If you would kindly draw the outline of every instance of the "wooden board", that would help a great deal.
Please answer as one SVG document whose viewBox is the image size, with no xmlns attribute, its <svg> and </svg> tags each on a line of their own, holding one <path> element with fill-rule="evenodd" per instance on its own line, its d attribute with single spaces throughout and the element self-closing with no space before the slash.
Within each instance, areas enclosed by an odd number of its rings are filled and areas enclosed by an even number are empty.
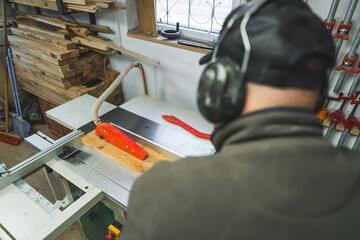
<svg viewBox="0 0 360 240">
<path fill-rule="evenodd" d="M 55 86 L 51 83 L 35 77 L 29 74 L 20 71 L 16 71 L 16 76 L 18 80 L 19 84 L 21 88 L 56 105 L 62 104 L 77 97 L 87 93 L 93 96 L 98 97 L 107 89 L 108 85 L 112 83 L 119 74 L 119 73 L 111 69 L 107 69 L 109 83 L 107 83 L 106 79 L 102 74 L 97 75 L 93 74 L 89 76 L 90 80 L 97 78 L 103 81 L 94 87 L 86 88 L 80 85 L 73 86 L 65 90 Z M 122 88 L 118 87 L 111 96 L 115 95 L 122 94 Z"/>
<path fill-rule="evenodd" d="M 15 28 L 11 28 L 12 33 L 15 35 L 23 37 L 42 43 L 50 45 L 64 48 L 65 50 L 69 50 L 77 48 L 76 47 L 76 43 L 73 42 L 65 39 L 56 37 L 46 34 L 27 29 L 21 28 L 22 27 L 19 27 Z"/>
<path fill-rule="evenodd" d="M 57 17 L 52 17 L 43 15 L 35 14 L 26 14 L 26 18 L 27 17 L 31 19 L 51 25 L 59 28 L 66 29 L 69 27 L 67 26 L 79 26 L 75 23 L 69 22 Z"/>
<path fill-rule="evenodd" d="M 108 42 L 102 42 L 96 41 L 92 39 L 85 38 L 77 36 L 72 38 L 72 41 L 77 42 L 75 43 L 80 44 L 88 47 L 97 49 L 101 51 L 106 51 L 110 48 L 109 47 L 107 43 Z M 89 37 L 91 37 L 90 35 Z"/>
<path fill-rule="evenodd" d="M 35 77 L 42 80 L 51 82 L 51 83 L 55 81 L 59 83 L 72 81 L 71 77 L 72 79 L 73 77 L 73 81 L 76 81 L 75 77 L 76 73 L 75 71 L 71 71 L 66 73 L 71 76 L 69 76 L 65 78 L 54 74 L 48 71 L 49 70 L 43 67 L 41 68 L 37 65 L 30 64 L 17 59 L 18 58 L 13 59 L 14 63 L 15 71 L 26 73 Z"/>
<path fill-rule="evenodd" d="M 149 154 L 145 160 L 141 160 L 129 154 L 117 147 L 113 145 L 105 140 L 99 138 L 93 131 L 80 138 L 81 142 L 85 145 L 107 157 L 113 161 L 138 174 L 141 174 L 150 168 L 156 163 L 161 160 L 168 161 L 174 161 L 164 155 L 153 150 L 138 143 L 145 151 Z"/>
<path fill-rule="evenodd" d="M 138 29 L 143 33 L 147 35 L 149 35 L 153 37 L 157 37 L 156 19 L 154 3 L 154 0 L 136 0 L 136 4 L 138 20 Z"/>
<path fill-rule="evenodd" d="M 56 3 L 56 1 L 38 0 L 10 0 L 9 2 L 17 3 L 32 6 L 37 7 L 54 10 L 57 11 L 58 9 Z"/>
<path fill-rule="evenodd" d="M 63 48 L 52 46 L 45 45 L 22 37 L 11 35 L 8 38 L 8 39 L 11 45 L 11 47 L 21 50 L 25 52 L 43 59 L 53 63 L 58 64 L 59 61 L 66 60 L 80 56 L 79 55 L 79 51 L 78 49 L 68 50 L 64 50 Z"/>
<path fill-rule="evenodd" d="M 16 18 L 15 22 L 17 23 L 18 27 L 20 27 L 43 33 L 64 39 L 66 34 L 70 37 L 73 37 L 74 35 L 72 32 L 66 29 L 63 29 L 34 20 L 22 15 L 17 15 Z"/>
<path fill-rule="evenodd" d="M 16 50 L 12 49 L 13 56 L 14 60 L 19 60 L 27 64 L 33 65 L 42 70 L 47 71 L 53 74 L 62 78 L 74 77 L 75 76 L 75 72 L 77 65 L 81 66 L 82 61 L 79 62 L 66 64 L 62 65 L 58 65 L 50 63 L 42 59 L 23 52 Z"/>
<path fill-rule="evenodd" d="M 85 27 L 89 30 L 95 32 L 108 33 L 112 34 L 113 32 L 108 26 L 98 25 L 93 24 L 79 23 L 79 25 Z"/>
<path fill-rule="evenodd" d="M 106 45 L 110 48 L 121 52 L 132 57 L 139 59 L 157 66 L 161 63 L 160 62 L 156 60 L 143 55 L 132 51 L 125 48 L 112 43 L 107 42 L 97 37 L 91 36 L 89 36 L 85 39 L 87 39 L 93 43 L 94 44 L 101 44 L 101 46 L 105 46 Z"/>
</svg>

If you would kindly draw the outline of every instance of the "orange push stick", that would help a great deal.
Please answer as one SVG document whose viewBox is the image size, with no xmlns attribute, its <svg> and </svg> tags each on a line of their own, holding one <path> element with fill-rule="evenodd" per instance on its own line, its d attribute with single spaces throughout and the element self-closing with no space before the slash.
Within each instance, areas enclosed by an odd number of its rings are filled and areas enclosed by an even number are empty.
<svg viewBox="0 0 360 240">
<path fill-rule="evenodd" d="M 171 116 L 167 115 L 162 115 L 162 116 L 165 120 L 178 125 L 184 128 L 185 129 L 198 137 L 206 139 L 211 139 L 211 135 L 209 134 L 204 133 L 200 132 L 189 125 L 183 122 L 174 116 L 172 114 Z"/>
<path fill-rule="evenodd" d="M 108 123 L 101 123 L 103 124 L 98 124 L 95 130 L 95 134 L 101 138 L 116 146 L 130 154 L 142 160 L 149 154 L 135 142 L 117 128 Z"/>
</svg>

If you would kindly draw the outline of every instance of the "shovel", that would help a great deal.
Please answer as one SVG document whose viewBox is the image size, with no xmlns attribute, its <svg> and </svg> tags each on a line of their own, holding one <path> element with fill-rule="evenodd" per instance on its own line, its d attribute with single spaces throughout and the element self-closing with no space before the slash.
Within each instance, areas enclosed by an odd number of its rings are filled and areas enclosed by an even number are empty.
<svg viewBox="0 0 360 240">
<path fill-rule="evenodd" d="M 12 121 L 13 127 L 14 132 L 24 138 L 29 136 L 31 125 L 27 121 L 22 118 L 22 114 L 21 109 L 20 102 L 18 94 L 16 79 L 13 66 L 10 49 L 8 49 L 8 57 L 6 57 L 6 61 L 9 74 L 12 91 L 14 98 L 16 113 L 9 113 L 10 117 Z"/>
</svg>

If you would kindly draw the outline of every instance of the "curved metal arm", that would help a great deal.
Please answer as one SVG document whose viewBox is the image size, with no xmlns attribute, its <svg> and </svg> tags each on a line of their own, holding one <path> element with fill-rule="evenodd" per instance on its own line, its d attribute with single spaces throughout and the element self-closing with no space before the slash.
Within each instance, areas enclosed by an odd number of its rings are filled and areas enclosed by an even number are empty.
<svg viewBox="0 0 360 240">
<path fill-rule="evenodd" d="M 114 81 L 109 87 L 97 100 L 94 105 L 92 109 L 92 119 L 96 125 L 100 124 L 102 122 L 101 121 L 98 115 L 98 111 L 102 103 L 109 97 L 122 81 L 132 68 L 136 67 L 140 70 L 143 86 L 144 92 L 147 96 L 148 95 L 147 84 L 146 76 L 143 67 L 140 63 L 135 62 L 131 62 L 123 71 Z"/>
</svg>

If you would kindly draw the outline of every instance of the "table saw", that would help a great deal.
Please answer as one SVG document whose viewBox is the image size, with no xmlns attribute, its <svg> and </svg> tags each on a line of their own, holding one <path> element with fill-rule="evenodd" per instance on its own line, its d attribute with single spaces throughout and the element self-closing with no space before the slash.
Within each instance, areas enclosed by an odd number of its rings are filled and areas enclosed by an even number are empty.
<svg viewBox="0 0 360 240">
<path fill-rule="evenodd" d="M 91 120 L 91 107 L 97 99 L 89 95 L 84 95 L 76 99 L 51 110 L 46 113 L 48 117 L 73 130 L 70 134 L 50 143 L 34 156 L 9 169 L 4 168 L 0 172 L 4 173 L 0 179 L 0 239 L 53 239 L 82 216 L 88 214 L 86 220 L 90 224 L 101 221 L 107 227 L 114 218 L 123 225 L 124 221 L 123 212 L 127 211 L 129 195 L 134 182 L 144 169 L 139 171 L 120 162 L 114 161 L 115 157 L 101 151 L 104 146 L 93 147 L 81 139 L 95 129 L 95 125 Z M 202 132 L 211 133 L 213 129 L 212 125 L 205 121 L 199 114 L 146 95 L 141 95 L 119 106 L 115 106 L 105 102 L 98 111 L 102 121 L 112 124 L 138 143 L 165 158 L 173 160 L 189 156 L 202 156 L 214 154 L 214 148 L 209 140 L 199 138 L 179 127 L 164 120 L 161 115 L 173 115 Z M 32 173 L 45 167 L 48 180 L 57 202 L 51 203 L 38 194 L 22 179 Z M 92 234 L 87 234 L 94 227 L 80 219 L 87 239 L 100 239 Z M 65 193 L 65 197 L 60 194 L 59 185 L 54 176 L 54 172 L 62 177 L 62 183 Z M 108 220 L 103 216 L 106 211 L 110 211 Z M 88 213 L 96 207 L 97 214 Z M 96 223 L 97 228 L 101 227 Z"/>
</svg>

